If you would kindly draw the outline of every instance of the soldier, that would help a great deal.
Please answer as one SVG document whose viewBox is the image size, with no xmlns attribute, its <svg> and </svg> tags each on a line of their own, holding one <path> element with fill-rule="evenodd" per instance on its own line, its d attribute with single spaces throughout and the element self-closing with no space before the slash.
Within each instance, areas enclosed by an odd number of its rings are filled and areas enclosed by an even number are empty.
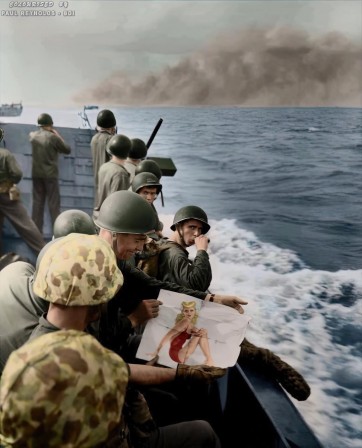
<svg viewBox="0 0 362 448">
<path fill-rule="evenodd" d="M 176 212 L 171 229 L 173 232 L 168 241 L 160 244 L 161 250 L 158 260 L 158 272 L 157 277 L 166 281 L 172 281 L 187 287 L 198 289 L 206 291 L 209 287 L 212 279 L 211 267 L 207 251 L 209 240 L 206 235 L 209 231 L 210 227 L 206 213 L 198 206 L 191 205 L 183 207 Z M 197 252 L 194 259 L 191 263 L 188 257 L 187 248 L 194 245 L 196 246 Z"/>
<path fill-rule="evenodd" d="M 94 183 L 94 190 L 95 200 L 94 204 L 98 203 L 97 202 L 98 186 L 98 174 L 100 166 L 104 163 L 108 161 L 110 157 L 106 151 L 106 147 L 108 142 L 117 131 L 116 124 L 116 120 L 114 115 L 112 111 L 105 109 L 99 112 L 97 116 L 97 128 L 96 126 L 97 133 L 92 137 L 91 144 L 91 149 L 93 165 Z"/>
<path fill-rule="evenodd" d="M 94 218 L 97 218 L 101 206 L 106 197 L 107 197 L 112 193 L 116 191 L 129 189 L 130 185 L 130 176 L 124 165 L 131 147 L 131 141 L 125 135 L 115 135 L 108 141 L 106 149 L 108 154 L 111 156 L 111 160 L 101 165 L 98 174 L 98 184 L 97 201 L 93 213 Z"/>
<path fill-rule="evenodd" d="M 125 164 L 125 167 L 130 174 L 130 182 L 132 183 L 135 173 L 136 168 L 142 161 L 147 155 L 147 146 L 143 140 L 136 138 L 131 139 L 132 146 Z"/>
<path fill-rule="evenodd" d="M 117 268 L 115 255 L 108 243 L 96 235 L 71 234 L 57 240 L 48 249 L 40 261 L 33 288 L 35 293 L 46 301 L 50 302 L 48 312 L 39 319 L 39 324 L 31 334 L 30 341 L 48 333 L 57 332 L 61 329 L 84 331 L 90 323 L 98 320 L 101 312 L 101 305 L 109 302 L 123 283 L 122 272 Z M 149 438 L 151 447 L 170 447 L 170 440 L 175 440 L 175 433 L 179 434 L 176 447 L 188 447 L 201 446 L 219 447 L 219 441 L 210 426 L 205 422 L 190 422 L 158 429 L 153 421 L 143 397 L 136 390 L 130 390 L 127 402 L 125 419 L 130 428 L 131 437 Z M 131 382 L 144 385 L 164 383 L 173 380 L 184 381 L 209 382 L 224 375 L 226 370 L 207 366 L 181 366 L 177 370 L 147 366 L 140 366 L 129 364 Z M 147 420 L 147 424 L 135 429 L 133 425 L 140 423 L 139 418 Z M 140 416 L 138 406 L 143 408 Z"/>
<path fill-rule="evenodd" d="M 206 212 L 199 207 L 191 205 L 183 207 L 176 212 L 171 229 L 173 233 L 168 242 L 161 241 L 157 260 L 157 269 L 155 270 L 151 259 L 144 263 L 152 264 L 152 268 L 145 267 L 148 273 L 157 272 L 157 278 L 163 281 L 174 282 L 185 287 L 208 291 L 212 278 L 212 272 L 207 252 L 209 241 L 206 235 L 210 229 Z M 283 361 L 279 357 L 269 350 L 258 347 L 244 339 L 241 345 L 240 355 L 238 361 L 241 365 L 246 364 L 251 365 L 275 378 L 293 397 L 301 401 L 306 400 L 310 394 L 310 388 L 302 376 L 292 367 Z M 187 248 L 196 245 L 197 252 L 193 262 L 188 257 Z"/>
<path fill-rule="evenodd" d="M 144 198 L 150 204 L 154 211 L 156 216 L 156 225 L 155 234 L 152 234 L 152 238 L 156 240 L 162 237 L 163 223 L 159 220 L 158 215 L 154 203 L 160 193 L 162 194 L 162 185 L 157 177 L 152 173 L 147 172 L 143 172 L 136 175 L 133 180 L 131 184 L 132 191 L 138 194 Z"/>
<path fill-rule="evenodd" d="M 45 244 L 42 236 L 37 227 L 28 214 L 22 202 L 19 193 L 14 195 L 14 185 L 19 183 L 22 178 L 23 174 L 14 156 L 8 149 L 0 148 L 0 255 L 2 251 L 1 247 L 3 218 L 6 217 L 12 224 L 18 233 L 37 255 Z M 0 128 L 0 143 L 4 136 L 4 131 Z"/>
<path fill-rule="evenodd" d="M 51 220 L 52 227 L 60 211 L 60 195 L 58 179 L 58 157 L 59 153 L 66 154 L 70 154 L 71 150 L 70 146 L 66 144 L 64 140 L 61 136 L 53 127 L 53 121 L 51 116 L 45 112 L 39 115 L 37 122 L 39 127 L 38 131 L 29 133 L 29 137 L 32 147 L 32 170 L 33 192 L 33 201 L 32 218 L 35 223 L 41 232 L 43 232 L 43 225 L 45 201 L 47 199 Z"/>
<path fill-rule="evenodd" d="M 102 316 L 105 321 L 101 328 L 108 330 L 102 333 L 103 338 L 102 343 L 116 351 L 120 350 L 120 346 L 125 345 L 129 335 L 134 333 L 134 328 L 152 318 L 157 317 L 160 303 L 157 299 L 160 289 L 165 289 L 193 296 L 202 299 L 210 299 L 211 295 L 205 292 L 189 289 L 174 283 L 160 281 L 147 275 L 139 269 L 132 266 L 127 262 L 138 252 L 142 250 L 148 234 L 154 233 L 155 225 L 155 217 L 153 209 L 148 202 L 139 195 L 129 191 L 119 191 L 111 194 L 103 203 L 95 223 L 99 228 L 99 236 L 107 241 L 112 247 L 118 259 L 118 264 L 125 278 L 125 283 L 122 289 L 108 305 L 107 310 Z M 238 297 L 225 295 L 213 295 L 214 301 L 234 308 L 240 312 L 242 311 L 242 305 L 248 303 Z M 122 352 L 122 356 L 132 356 L 129 345 L 126 343 L 127 353 Z"/>
<path fill-rule="evenodd" d="M 41 337 L 24 345 L 11 355 L 2 376 L 0 391 L 0 443 L 9 446 L 58 448 L 63 447 L 84 447 L 107 446 L 106 442 L 113 438 L 115 429 L 119 428 L 129 374 L 127 365 L 118 355 L 102 347 L 94 337 L 83 332 L 71 330 L 61 330 Z"/>
<path fill-rule="evenodd" d="M 36 295 L 33 290 L 33 286 L 35 273 L 44 254 L 47 250 L 57 239 L 54 239 L 43 248 L 37 257 L 36 268 L 29 263 L 21 261 L 17 262 L 5 267 L 0 273 L 0 285 L 1 283 L 0 296 L 1 309 L 0 318 L 0 375 L 11 352 L 18 348 L 28 340 L 31 333 L 38 324 L 40 316 L 47 312 L 49 303 Z M 96 230 L 92 219 L 84 212 L 80 210 L 68 210 L 61 213 L 56 220 L 53 229 L 53 238 L 63 237 L 71 233 L 96 234 Z"/>
</svg>

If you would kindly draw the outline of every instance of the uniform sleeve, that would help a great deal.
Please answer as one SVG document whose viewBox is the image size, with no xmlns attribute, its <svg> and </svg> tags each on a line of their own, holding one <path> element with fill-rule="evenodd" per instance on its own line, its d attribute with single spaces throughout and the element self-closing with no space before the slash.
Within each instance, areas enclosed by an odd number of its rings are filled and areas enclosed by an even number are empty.
<svg viewBox="0 0 362 448">
<path fill-rule="evenodd" d="M 118 175 L 112 177 L 109 194 L 113 192 L 123 190 L 127 190 L 130 186 L 129 177 L 127 173 L 121 173 Z"/>
<path fill-rule="evenodd" d="M 52 136 L 52 140 L 55 148 L 57 152 L 64 154 L 70 154 L 71 152 L 71 147 L 67 144 L 63 142 L 63 140 L 54 134 Z"/>
<path fill-rule="evenodd" d="M 193 262 L 190 261 L 187 257 L 180 253 L 176 253 L 169 250 L 164 250 L 159 257 L 159 270 L 160 274 L 164 273 L 168 273 L 168 280 L 172 279 L 176 283 L 185 287 L 205 291 L 209 288 L 212 278 L 212 272 L 208 254 L 203 250 L 199 250 Z"/>
<path fill-rule="evenodd" d="M 13 182 L 14 183 L 19 183 L 22 178 L 23 174 L 14 156 L 10 153 L 9 152 L 9 156 L 7 158 L 7 164 L 6 162 L 7 167 L 9 180 Z"/>
<path fill-rule="evenodd" d="M 128 292 L 131 294 L 136 294 L 139 300 L 155 298 L 158 296 L 160 289 L 168 290 L 192 296 L 203 300 L 206 297 L 207 293 L 203 291 L 190 289 L 175 283 L 163 281 L 157 279 L 149 276 L 136 267 L 133 267 L 126 263 L 122 269 L 125 279 L 125 283 L 122 288 L 122 294 L 124 291 L 126 295 L 125 287 L 127 287 Z"/>
</svg>

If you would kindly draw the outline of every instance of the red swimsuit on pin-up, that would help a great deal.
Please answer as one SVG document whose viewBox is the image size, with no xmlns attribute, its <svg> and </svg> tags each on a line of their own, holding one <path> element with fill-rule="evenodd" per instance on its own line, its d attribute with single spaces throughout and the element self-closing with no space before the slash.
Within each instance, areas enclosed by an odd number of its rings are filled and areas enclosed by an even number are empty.
<svg viewBox="0 0 362 448">
<path fill-rule="evenodd" d="M 169 355 L 171 359 L 178 363 L 184 362 L 180 360 L 178 356 L 179 352 L 183 347 L 183 346 L 187 340 L 191 338 L 191 334 L 185 330 L 182 332 L 173 339 L 170 344 Z"/>
</svg>

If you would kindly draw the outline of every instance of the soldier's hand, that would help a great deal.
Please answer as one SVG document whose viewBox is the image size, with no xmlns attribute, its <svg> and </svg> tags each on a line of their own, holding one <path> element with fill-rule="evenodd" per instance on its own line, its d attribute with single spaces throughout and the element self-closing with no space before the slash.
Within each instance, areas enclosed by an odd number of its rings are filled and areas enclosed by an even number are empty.
<svg viewBox="0 0 362 448">
<path fill-rule="evenodd" d="M 208 237 L 204 235 L 201 235 L 195 238 L 195 245 L 197 250 L 203 250 L 207 251 L 208 247 L 209 241 Z"/>
<path fill-rule="evenodd" d="M 127 316 L 131 322 L 133 327 L 144 323 L 150 319 L 158 316 L 159 312 L 159 306 L 163 304 L 160 300 L 151 299 L 149 300 L 143 300 L 131 314 Z"/>
<path fill-rule="evenodd" d="M 225 375 L 228 369 L 204 365 L 197 365 L 191 366 L 184 364 L 178 364 L 177 367 L 175 380 L 184 383 L 201 383 L 210 383 L 214 380 L 219 378 Z"/>
<path fill-rule="evenodd" d="M 219 303 L 233 308 L 237 310 L 240 314 L 244 314 L 244 310 L 242 306 L 248 304 L 248 302 L 236 296 L 222 295 L 215 295 L 214 297 L 214 301 L 215 303 Z"/>
</svg>

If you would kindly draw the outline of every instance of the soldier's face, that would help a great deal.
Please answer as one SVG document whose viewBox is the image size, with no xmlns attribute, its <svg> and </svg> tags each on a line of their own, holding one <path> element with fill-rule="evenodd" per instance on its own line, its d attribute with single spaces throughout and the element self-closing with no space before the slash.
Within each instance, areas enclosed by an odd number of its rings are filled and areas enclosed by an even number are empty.
<svg viewBox="0 0 362 448">
<path fill-rule="evenodd" d="M 147 236 L 143 234 L 117 234 L 116 242 L 117 258 L 123 260 L 127 260 L 131 258 L 136 252 L 142 251 L 147 238 Z"/>
<path fill-rule="evenodd" d="M 195 242 L 195 238 L 201 235 L 203 226 L 202 226 L 201 222 L 197 220 L 192 219 L 187 221 L 182 224 L 181 233 L 185 242 L 186 245 L 189 246 L 193 245 Z"/>
<path fill-rule="evenodd" d="M 140 195 L 150 203 L 152 204 L 158 196 L 156 187 L 142 187 L 138 192 L 139 196 Z"/>
</svg>

